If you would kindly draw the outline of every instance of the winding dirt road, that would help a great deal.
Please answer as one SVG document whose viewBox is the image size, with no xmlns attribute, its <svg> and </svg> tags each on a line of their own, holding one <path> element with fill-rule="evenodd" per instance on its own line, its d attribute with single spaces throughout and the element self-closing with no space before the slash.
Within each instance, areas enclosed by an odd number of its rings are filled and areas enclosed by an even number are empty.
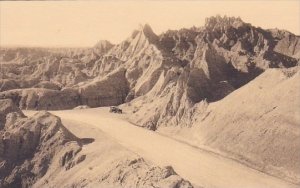
<svg viewBox="0 0 300 188">
<path fill-rule="evenodd" d="M 82 131 L 81 135 L 83 135 L 85 130 L 85 126 L 90 126 L 101 129 L 105 133 L 130 150 L 149 160 L 158 165 L 164 166 L 171 165 L 179 175 L 196 185 L 200 185 L 209 188 L 285 188 L 289 187 L 293 188 L 297 186 L 245 166 L 237 162 L 206 151 L 201 150 L 173 139 L 139 127 L 135 126 L 124 120 L 121 115 L 108 113 L 108 108 L 97 108 L 93 109 L 77 110 L 54 111 L 50 112 L 62 118 L 63 121 L 82 123 Z M 25 114 L 30 115 L 34 113 L 33 111 L 25 111 Z"/>
</svg>

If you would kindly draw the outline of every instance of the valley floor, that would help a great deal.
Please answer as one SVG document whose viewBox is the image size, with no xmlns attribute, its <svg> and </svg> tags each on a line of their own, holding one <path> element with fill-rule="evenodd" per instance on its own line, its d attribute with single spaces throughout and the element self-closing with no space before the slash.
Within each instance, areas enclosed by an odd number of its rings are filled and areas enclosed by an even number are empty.
<svg viewBox="0 0 300 188">
<path fill-rule="evenodd" d="M 88 149 L 92 152 L 97 149 L 97 130 L 100 130 L 113 139 L 130 150 L 160 166 L 165 166 L 169 165 L 173 167 L 176 172 L 182 177 L 196 185 L 203 186 L 207 188 L 260 188 L 292 188 L 297 186 L 282 180 L 263 173 L 245 166 L 235 161 L 220 156 L 216 154 L 199 149 L 149 130 L 138 127 L 131 124 L 124 119 L 125 115 L 111 114 L 108 108 L 94 108 L 92 109 L 56 111 L 50 112 L 62 118 L 63 124 L 72 132 L 77 136 L 84 138 L 91 138 L 96 139 L 94 143 L 83 146 L 83 151 Z M 35 113 L 34 111 L 24 111 L 25 114 L 29 116 Z M 90 157 L 87 154 L 87 159 Z M 78 173 L 82 173 L 80 170 Z"/>
</svg>

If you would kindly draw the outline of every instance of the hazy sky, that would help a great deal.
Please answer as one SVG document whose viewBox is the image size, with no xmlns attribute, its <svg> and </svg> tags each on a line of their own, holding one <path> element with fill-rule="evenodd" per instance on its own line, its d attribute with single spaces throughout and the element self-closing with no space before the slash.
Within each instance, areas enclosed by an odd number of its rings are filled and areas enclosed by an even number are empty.
<svg viewBox="0 0 300 188">
<path fill-rule="evenodd" d="M 272 0 L 256 1 L 237 0 L 233 1 L 112 1 L 53 1 L 39 2 L 35 1 L 29 2 L 0 2 L 0 46 L 10 45 L 29 46 L 92 46 L 99 40 L 106 39 L 114 43 L 117 43 L 127 38 L 138 25 L 146 23 L 150 24 L 154 31 L 158 34 L 169 29 L 178 29 L 183 27 L 202 26 L 206 17 L 212 16 L 218 14 L 232 16 L 240 16 L 244 21 L 263 28 L 273 28 L 286 29 L 298 35 L 300 34 L 300 0 L 289 1 L 285 0 L 270 1 Z"/>
</svg>

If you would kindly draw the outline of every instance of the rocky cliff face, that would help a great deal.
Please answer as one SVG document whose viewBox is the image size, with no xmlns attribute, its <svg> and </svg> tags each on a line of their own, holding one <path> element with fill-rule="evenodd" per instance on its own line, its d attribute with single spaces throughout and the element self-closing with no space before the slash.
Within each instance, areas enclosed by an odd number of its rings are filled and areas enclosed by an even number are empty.
<svg viewBox="0 0 300 188">
<path fill-rule="evenodd" d="M 21 187 L 23 188 L 30 187 L 40 178 L 45 175 L 50 167 L 59 169 L 62 168 L 67 169 L 71 168 L 79 162 L 81 146 L 79 139 L 70 133 L 61 123 L 59 118 L 46 112 L 41 112 L 30 118 L 25 117 L 23 113 L 10 101 L 6 100 L 0 100 L 1 107 L 5 106 L 5 108 L 1 108 L 0 115 L 6 117 L 5 126 L 0 129 L 0 187 Z M 57 159 L 57 164 L 51 163 Z"/>
<path fill-rule="evenodd" d="M 77 106 L 82 105 L 87 105 L 91 107 L 105 106 L 122 104 L 124 102 L 129 91 L 129 83 L 125 77 L 126 69 L 119 69 L 103 78 L 97 77 L 93 81 L 71 88 L 65 88 L 60 90 L 56 90 L 43 88 L 38 88 L 16 89 L 5 91 L 0 93 L 0 98 L 10 98 L 22 109 L 48 110 L 67 109 L 71 109 Z M 43 84 L 43 82 L 39 84 Z"/>
<path fill-rule="evenodd" d="M 129 91 L 129 84 L 126 78 L 125 77 L 126 70 L 124 69 L 119 69 L 105 77 L 105 78 L 94 79 L 93 81 L 79 87 L 79 91 L 80 103 L 84 105 L 87 105 L 91 107 L 105 106 L 114 105 L 118 105 L 123 103 Z"/>
<path fill-rule="evenodd" d="M 142 97 L 137 97 L 130 103 L 124 107 L 129 109 L 133 108 L 130 120 L 139 125 L 153 129 L 161 125 L 182 125 L 190 126 L 190 123 L 186 123 L 192 113 L 194 104 L 202 101 L 213 102 L 221 99 L 236 89 L 244 85 L 269 68 L 292 67 L 298 65 L 299 59 L 289 55 L 298 53 L 300 49 L 296 47 L 294 48 L 295 52 L 286 53 L 285 51 L 291 51 L 287 45 L 283 46 L 280 41 L 287 40 L 285 36 L 275 36 L 274 32 L 264 30 L 260 28 L 256 28 L 243 22 L 238 18 L 217 17 L 207 18 L 205 27 L 199 28 L 185 29 L 177 31 L 169 31 L 159 36 L 159 49 L 162 53 L 165 60 L 169 55 L 176 59 L 178 63 L 172 64 L 170 68 L 163 69 L 162 73 L 151 91 Z M 299 37 L 289 33 L 288 35 L 296 44 Z M 161 99 L 159 103 L 151 104 L 157 98 Z M 278 46 L 282 46 L 280 51 Z"/>
<path fill-rule="evenodd" d="M 138 120 L 135 122 L 143 126 L 150 122 L 156 126 L 165 123 L 158 121 L 163 118 L 172 119 L 176 115 L 175 123 L 184 116 L 188 114 L 189 107 L 203 100 L 210 102 L 217 101 L 248 82 L 269 68 L 290 67 L 297 66 L 299 59 L 299 37 L 285 31 L 273 30 L 264 30 L 243 22 L 240 18 L 225 17 L 216 16 L 207 19 L 205 25 L 199 28 L 183 29 L 176 31 L 168 31 L 160 35 L 156 35 L 149 25 L 145 25 L 136 30 L 124 41 L 117 45 L 113 45 L 107 41 L 101 41 L 90 49 L 1 49 L 1 78 L 0 85 L 1 91 L 23 88 L 45 88 L 48 93 L 61 93 L 56 100 L 63 100 L 65 90 L 75 92 L 70 96 L 75 96 L 82 91 L 84 96 L 74 97 L 73 102 L 64 103 L 65 107 L 58 105 L 42 105 L 37 109 L 55 109 L 72 108 L 76 105 L 89 105 L 93 106 L 116 105 L 136 99 L 132 102 L 142 100 L 150 101 L 157 97 L 163 97 L 166 101 L 154 108 L 164 109 L 164 116 L 159 119 L 154 111 L 150 117 L 158 120 Z M 110 80 L 112 72 L 124 72 L 125 77 L 118 74 L 114 80 L 120 80 L 125 87 L 114 86 L 118 91 L 112 93 L 113 88 L 109 89 L 108 93 L 103 94 L 103 88 L 109 85 L 103 80 Z M 19 105 L 23 108 L 35 108 L 35 105 Z M 20 95 L 16 98 L 26 98 L 26 95 Z M 106 96 L 115 95 L 109 101 Z M 10 97 L 1 93 L 2 98 Z M 182 102 L 173 102 L 173 100 Z"/>
<path fill-rule="evenodd" d="M 73 108 L 81 104 L 80 101 L 80 97 L 77 90 L 69 88 L 61 90 L 55 90 L 40 88 L 29 88 L 25 89 L 16 89 L 7 91 L 0 93 L 0 98 L 10 98 L 22 109 L 46 110 L 64 109 L 68 109 Z"/>
</svg>

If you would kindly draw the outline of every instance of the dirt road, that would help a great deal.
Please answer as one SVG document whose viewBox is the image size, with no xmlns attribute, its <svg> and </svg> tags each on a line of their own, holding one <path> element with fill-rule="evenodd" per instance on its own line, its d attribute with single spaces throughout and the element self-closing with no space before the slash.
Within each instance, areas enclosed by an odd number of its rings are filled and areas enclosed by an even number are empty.
<svg viewBox="0 0 300 188">
<path fill-rule="evenodd" d="M 171 165 L 179 175 L 196 185 L 200 185 L 209 188 L 276 188 L 297 187 L 297 186 L 245 166 L 237 162 L 196 148 L 159 134 L 133 125 L 123 119 L 121 115 L 108 113 L 108 108 L 97 108 L 93 109 L 77 110 L 54 111 L 50 112 L 62 118 L 63 121 L 73 121 L 77 123 L 82 122 L 82 130 L 81 135 L 84 135 L 85 126 L 92 126 L 100 129 L 105 133 L 130 150 L 151 161 L 158 165 L 164 166 Z M 28 116 L 35 112 L 29 111 L 24 111 Z"/>
</svg>

